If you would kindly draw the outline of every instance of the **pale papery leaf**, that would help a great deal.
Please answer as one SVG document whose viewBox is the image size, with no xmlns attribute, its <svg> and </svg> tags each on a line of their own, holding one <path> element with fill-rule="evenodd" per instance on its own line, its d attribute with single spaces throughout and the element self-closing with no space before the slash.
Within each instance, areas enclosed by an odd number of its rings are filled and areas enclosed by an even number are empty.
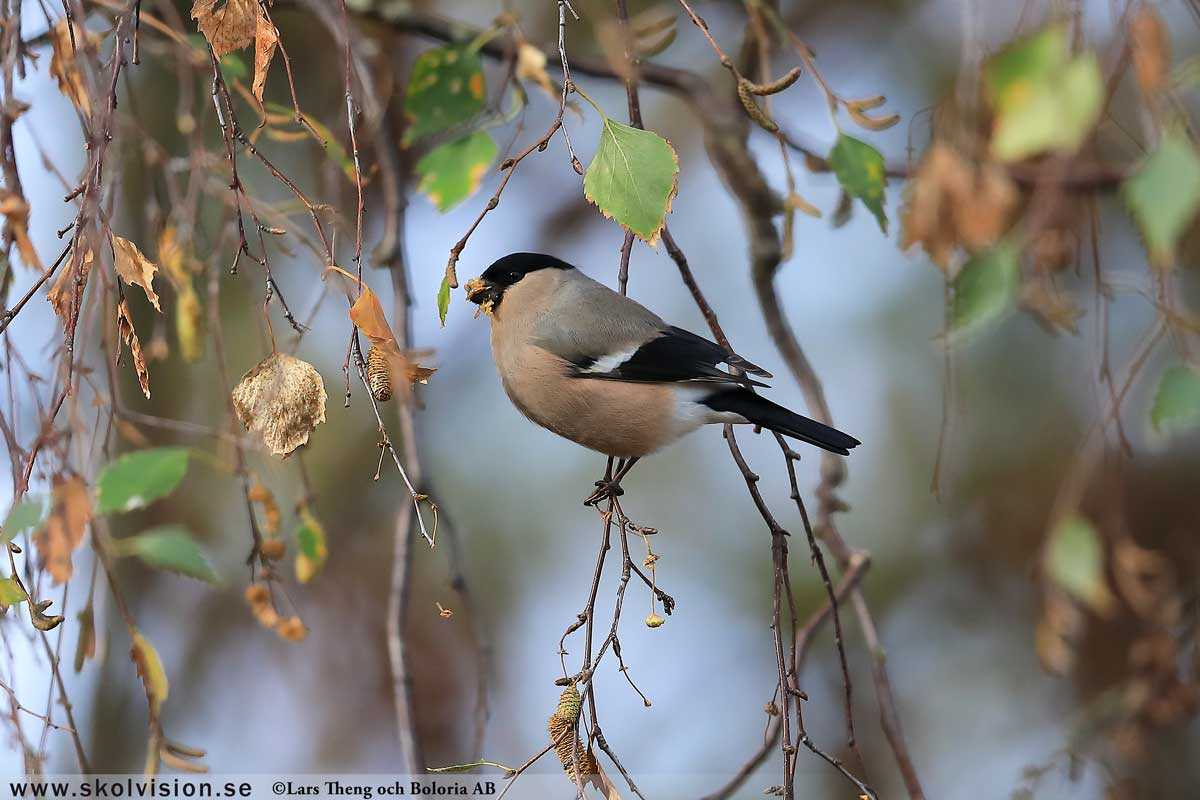
<svg viewBox="0 0 1200 800">
<path fill-rule="evenodd" d="M 307 441 L 314 428 L 325 420 L 326 391 L 319 372 L 310 364 L 287 354 L 273 353 L 245 374 L 232 392 L 232 399 L 240 419 L 247 429 L 260 435 L 271 452 L 285 457 Z"/>
</svg>

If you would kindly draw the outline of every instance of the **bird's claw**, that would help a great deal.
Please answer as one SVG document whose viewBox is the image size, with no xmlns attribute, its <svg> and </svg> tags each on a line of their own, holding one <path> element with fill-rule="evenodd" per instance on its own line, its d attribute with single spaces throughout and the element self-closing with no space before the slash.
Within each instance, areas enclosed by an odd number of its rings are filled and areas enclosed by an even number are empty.
<svg viewBox="0 0 1200 800">
<path fill-rule="evenodd" d="M 583 501 L 585 506 L 593 506 L 611 497 L 621 497 L 625 492 L 618 482 L 600 480 L 595 481 L 596 490 L 587 498 Z"/>
</svg>

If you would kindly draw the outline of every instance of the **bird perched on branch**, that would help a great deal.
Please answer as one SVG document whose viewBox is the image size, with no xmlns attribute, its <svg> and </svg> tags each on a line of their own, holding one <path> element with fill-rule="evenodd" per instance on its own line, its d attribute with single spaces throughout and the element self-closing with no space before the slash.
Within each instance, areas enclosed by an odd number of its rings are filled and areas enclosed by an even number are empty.
<svg viewBox="0 0 1200 800">
<path fill-rule="evenodd" d="M 843 456 L 861 442 L 841 431 L 795 413 L 756 394 L 751 387 L 767 386 L 749 376 L 771 378 L 768 372 L 711 341 L 671 325 L 635 301 L 612 290 L 556 257 L 532 253 L 513 253 L 494 262 L 481 276 L 466 283 L 467 297 L 491 318 L 491 350 L 506 394 L 521 413 L 536 424 L 588 448 L 626 461 L 610 480 L 596 483 L 600 488 L 585 502 L 592 503 L 619 491 L 619 481 L 638 459 L 650 454 L 703 425 L 715 423 L 754 424 Z"/>
</svg>

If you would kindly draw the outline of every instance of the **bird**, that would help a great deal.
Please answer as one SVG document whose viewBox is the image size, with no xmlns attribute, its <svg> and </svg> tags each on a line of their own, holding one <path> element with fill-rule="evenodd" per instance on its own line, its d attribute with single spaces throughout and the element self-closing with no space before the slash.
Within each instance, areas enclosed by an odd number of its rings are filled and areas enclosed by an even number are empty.
<svg viewBox="0 0 1200 800">
<path fill-rule="evenodd" d="M 837 429 L 788 410 L 753 391 L 768 386 L 755 378 L 772 378 L 769 372 L 710 340 L 670 324 L 633 299 L 616 292 L 556 256 L 520 251 L 494 261 L 481 275 L 465 284 L 468 299 L 490 318 L 490 341 L 493 360 L 506 394 L 518 411 L 535 424 L 593 451 L 625 461 L 585 502 L 589 505 L 621 492 L 620 481 L 634 463 L 707 424 L 752 424 L 845 457 L 861 441 Z"/>
</svg>

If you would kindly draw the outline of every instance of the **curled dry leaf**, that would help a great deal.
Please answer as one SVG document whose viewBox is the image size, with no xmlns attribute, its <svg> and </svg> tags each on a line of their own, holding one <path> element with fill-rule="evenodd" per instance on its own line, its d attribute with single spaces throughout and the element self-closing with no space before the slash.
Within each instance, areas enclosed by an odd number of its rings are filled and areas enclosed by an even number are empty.
<svg viewBox="0 0 1200 800">
<path fill-rule="evenodd" d="M 157 265 L 149 260 L 131 240 L 113 235 L 112 240 L 115 257 L 115 268 L 119 276 L 128 284 L 141 286 L 152 305 L 161 313 L 160 301 L 152 286 L 154 276 L 158 269 Z"/>
<path fill-rule="evenodd" d="M 0 190 L 0 212 L 6 217 L 5 230 L 6 237 L 10 237 L 16 244 L 23 263 L 31 269 L 42 270 L 42 265 L 31 240 L 28 234 L 29 204 L 20 194 L 9 190 Z"/>
<path fill-rule="evenodd" d="M 84 45 L 83 41 L 72 42 L 71 22 L 64 15 L 56 23 L 50 32 L 52 52 L 49 68 L 50 75 L 56 80 L 61 93 L 68 98 L 84 117 L 90 117 L 91 110 L 88 93 L 76 61 L 76 48 Z M 99 38 L 94 33 L 88 32 L 82 26 L 76 25 L 74 31 L 76 36 L 87 36 L 87 45 L 92 46 Z"/>
<path fill-rule="evenodd" d="M 72 555 L 82 541 L 88 524 L 92 517 L 91 503 L 86 485 L 81 478 L 56 476 L 53 481 L 53 506 L 44 528 L 36 533 L 34 538 L 38 551 L 40 563 L 50 574 L 55 584 L 62 584 L 69 580 L 73 572 Z"/>
<path fill-rule="evenodd" d="M 151 396 L 146 361 L 139 339 L 134 328 L 127 301 L 122 299 L 117 312 L 118 331 L 120 339 L 129 345 L 140 387 L 148 400 Z M 120 358 L 120 351 L 118 347 L 117 357 Z"/>
<path fill-rule="evenodd" d="M 75 252 L 71 255 L 66 268 L 60 271 L 47 295 L 47 299 L 51 304 L 56 314 L 66 323 L 69 319 L 75 304 L 76 283 L 75 274 L 77 269 L 82 271 L 82 277 L 79 283 L 80 291 L 85 287 L 94 258 L 94 253 L 89 247 L 81 258 L 77 258 Z"/>
<path fill-rule="evenodd" d="M 902 213 L 902 248 L 907 249 L 919 243 L 936 264 L 952 278 L 951 259 L 960 246 L 973 253 L 993 245 L 1008 228 L 1019 199 L 1019 193 L 1003 169 L 993 164 L 974 166 L 948 145 L 938 142 L 931 146 L 909 184 Z"/>
<path fill-rule="evenodd" d="M 257 17 L 255 33 L 255 48 L 254 71 L 252 86 L 252 94 L 262 104 L 266 77 L 279 40 L 278 33 L 275 27 L 267 17 L 260 11 Z"/>
<path fill-rule="evenodd" d="M 273 353 L 245 374 L 232 392 L 232 399 L 240 419 L 246 428 L 260 435 L 273 454 L 286 456 L 308 441 L 315 426 L 325 421 L 326 390 L 319 372 L 310 364 L 287 354 Z"/>
</svg>

